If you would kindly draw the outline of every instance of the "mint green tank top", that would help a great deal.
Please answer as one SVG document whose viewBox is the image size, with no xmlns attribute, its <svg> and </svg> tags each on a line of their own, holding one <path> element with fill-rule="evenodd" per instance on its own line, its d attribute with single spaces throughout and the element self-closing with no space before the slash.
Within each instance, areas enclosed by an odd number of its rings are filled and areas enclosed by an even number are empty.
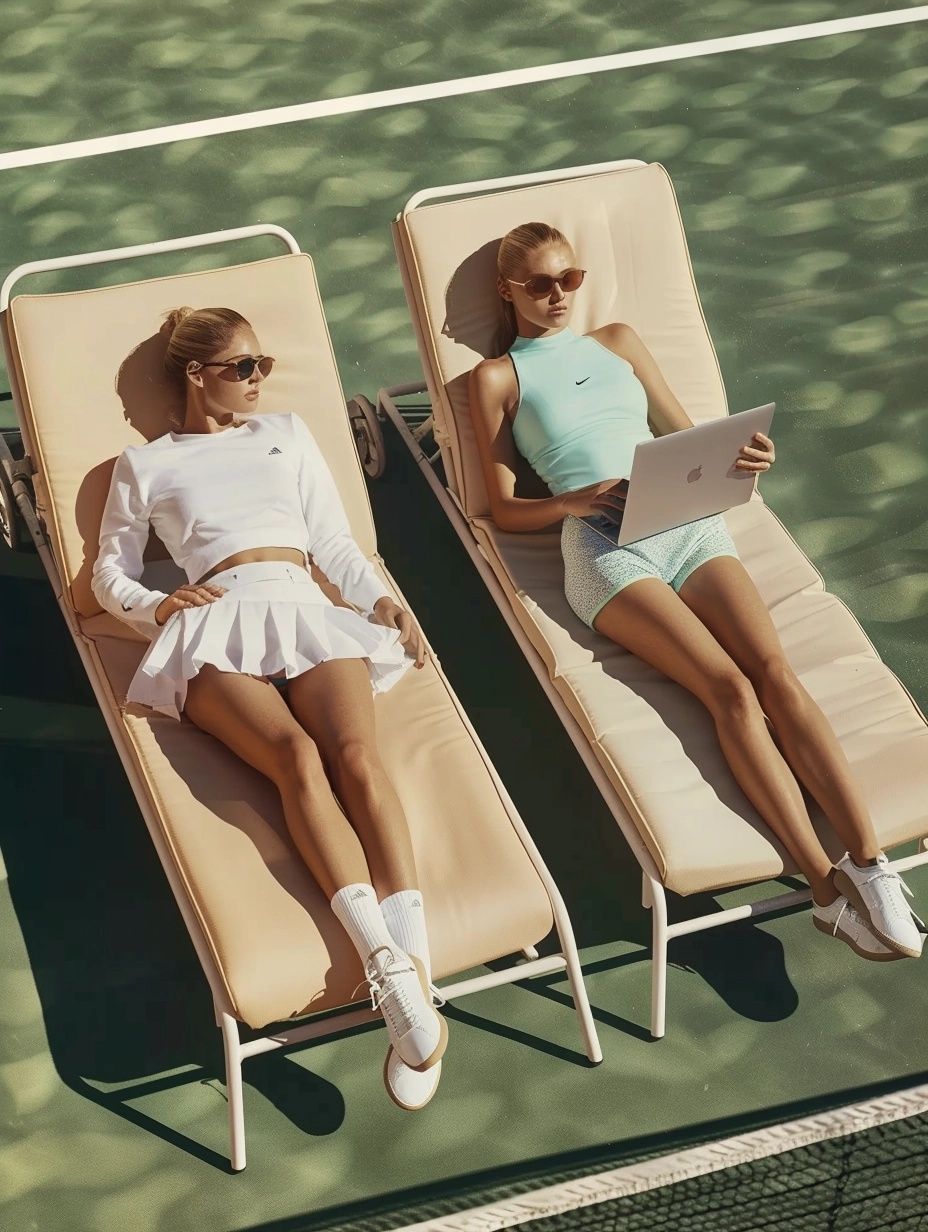
<svg viewBox="0 0 928 1232">
<path fill-rule="evenodd" d="M 509 351 L 519 383 L 519 404 L 511 427 L 517 448 L 556 496 L 610 478 L 628 477 L 636 445 L 652 437 L 647 421 L 647 396 L 631 365 L 591 338 L 576 335 L 567 327 L 551 336 L 533 339 L 518 336 Z"/>
</svg>

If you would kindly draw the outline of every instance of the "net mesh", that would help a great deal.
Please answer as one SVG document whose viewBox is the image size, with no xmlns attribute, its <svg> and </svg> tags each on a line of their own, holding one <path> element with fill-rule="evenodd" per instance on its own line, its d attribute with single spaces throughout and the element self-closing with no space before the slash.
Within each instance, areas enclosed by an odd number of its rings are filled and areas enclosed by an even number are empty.
<svg viewBox="0 0 928 1232">
<path fill-rule="evenodd" d="M 662 1229 L 691 1232 L 888 1232 L 928 1232 L 928 1115 L 883 1125 L 855 1135 L 825 1141 L 646 1192 L 520 1225 L 527 1232 L 658 1232 Z"/>
<path fill-rule="evenodd" d="M 928 1232 L 928 1114 L 920 1114 L 838 1138 L 833 1138 L 642 1192 L 518 1224 L 522 1232 L 880 1232 Z M 468 1194 L 339 1221 L 319 1220 L 298 1225 L 301 1232 L 390 1232 L 421 1221 L 447 1219 L 449 1229 L 459 1227 L 488 1232 L 508 1225 L 463 1215 L 472 1208 L 579 1177 L 576 1169 L 567 1174 L 549 1175 L 533 1183 Z"/>
</svg>

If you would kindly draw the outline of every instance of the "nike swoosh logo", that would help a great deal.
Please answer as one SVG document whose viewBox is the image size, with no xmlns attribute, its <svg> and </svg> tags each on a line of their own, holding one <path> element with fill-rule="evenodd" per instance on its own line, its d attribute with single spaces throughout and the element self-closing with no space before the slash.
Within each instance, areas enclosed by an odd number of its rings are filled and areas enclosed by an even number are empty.
<svg viewBox="0 0 928 1232">
<path fill-rule="evenodd" d="M 588 380 L 590 379 L 589 375 L 588 377 L 581 379 L 583 380 L 575 381 L 575 385 L 580 385 L 584 383 Z"/>
</svg>

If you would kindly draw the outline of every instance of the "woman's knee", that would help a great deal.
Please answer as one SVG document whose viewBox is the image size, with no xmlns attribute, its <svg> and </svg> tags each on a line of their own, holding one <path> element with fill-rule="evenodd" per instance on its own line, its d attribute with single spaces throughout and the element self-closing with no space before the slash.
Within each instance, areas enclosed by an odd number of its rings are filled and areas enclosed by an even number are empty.
<svg viewBox="0 0 928 1232">
<path fill-rule="evenodd" d="M 357 787 L 362 788 L 372 787 L 378 783 L 384 774 L 382 763 L 375 745 L 370 741 L 353 737 L 349 737 L 338 741 L 334 747 L 328 751 L 328 760 L 333 776 L 341 783 L 348 782 Z"/>
<path fill-rule="evenodd" d="M 785 710 L 794 711 L 808 700 L 808 695 L 785 656 L 780 653 L 770 657 L 758 666 L 753 674 L 756 692 L 766 713 L 771 715 Z"/>
<path fill-rule="evenodd" d="M 311 788 L 327 786 L 325 768 L 316 745 L 310 737 L 301 731 L 293 731 L 280 734 L 273 739 L 270 752 L 273 779 L 280 785 L 288 782 Z"/>
<path fill-rule="evenodd" d="M 714 672 L 706 684 L 706 703 L 715 718 L 723 721 L 727 719 L 741 721 L 747 720 L 760 711 L 760 703 L 751 680 L 732 662 L 730 665 Z"/>
</svg>

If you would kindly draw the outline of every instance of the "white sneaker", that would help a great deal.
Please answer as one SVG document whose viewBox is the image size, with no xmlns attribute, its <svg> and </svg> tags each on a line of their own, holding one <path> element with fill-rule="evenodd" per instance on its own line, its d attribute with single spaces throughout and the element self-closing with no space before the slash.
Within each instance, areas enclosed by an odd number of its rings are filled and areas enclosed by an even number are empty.
<svg viewBox="0 0 928 1232">
<path fill-rule="evenodd" d="M 904 894 L 912 896 L 912 892 L 899 875 L 889 868 L 887 856 L 881 853 L 875 866 L 858 867 L 847 854 L 837 863 L 834 881 L 836 886 L 869 920 L 872 930 L 884 943 L 905 956 L 917 957 L 921 954 L 925 926 L 908 905 Z"/>
<path fill-rule="evenodd" d="M 404 953 L 399 947 L 381 946 L 368 956 L 365 968 L 374 1008 L 382 1011 L 392 1046 L 406 1066 L 417 1071 L 424 1071 L 438 1064 L 447 1046 L 447 1024 L 432 1006 L 424 969 L 417 959 Z"/>
<path fill-rule="evenodd" d="M 895 949 L 886 946 L 872 930 L 868 920 L 857 911 L 842 894 L 833 903 L 823 906 L 813 902 L 812 912 L 814 925 L 819 931 L 835 937 L 842 941 L 861 957 L 873 961 L 892 961 L 901 959 L 903 955 Z"/>
<path fill-rule="evenodd" d="M 384 1066 L 384 1081 L 387 1092 L 394 1103 L 404 1110 L 413 1111 L 420 1110 L 431 1100 L 437 1089 L 441 1072 L 441 1060 L 424 1071 L 414 1070 L 404 1063 L 391 1045 L 387 1055 Z"/>
</svg>

